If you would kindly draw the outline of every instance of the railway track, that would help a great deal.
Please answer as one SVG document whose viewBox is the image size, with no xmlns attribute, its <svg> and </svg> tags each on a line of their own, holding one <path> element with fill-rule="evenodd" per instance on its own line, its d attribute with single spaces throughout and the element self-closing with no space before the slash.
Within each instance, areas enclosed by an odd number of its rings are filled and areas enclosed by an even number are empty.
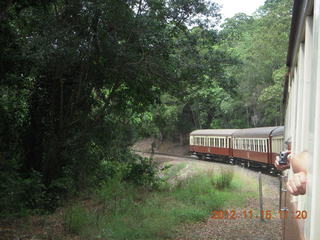
<svg viewBox="0 0 320 240">
<path fill-rule="evenodd" d="M 183 160 L 188 159 L 189 161 L 198 162 L 208 163 L 208 162 L 217 164 L 226 165 L 234 165 L 222 160 L 201 160 L 199 159 L 195 156 L 182 156 L 171 154 L 160 153 L 156 152 L 154 153 L 150 152 L 134 151 L 134 152 L 142 154 L 146 154 L 156 156 L 160 156 L 172 158 L 173 160 L 177 159 L 181 159 Z M 254 172 L 259 172 L 260 170 L 263 174 L 274 177 L 279 177 L 280 174 L 279 173 L 275 174 L 264 170 L 265 169 L 250 167 L 246 167 L 245 164 L 241 163 L 242 164 L 234 164 L 239 167 L 250 170 Z"/>
</svg>

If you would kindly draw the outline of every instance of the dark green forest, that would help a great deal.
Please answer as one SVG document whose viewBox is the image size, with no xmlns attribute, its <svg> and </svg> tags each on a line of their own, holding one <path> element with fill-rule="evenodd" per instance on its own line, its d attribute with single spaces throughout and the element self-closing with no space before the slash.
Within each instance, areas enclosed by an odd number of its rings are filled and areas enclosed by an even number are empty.
<svg viewBox="0 0 320 240">
<path fill-rule="evenodd" d="M 139 138 L 150 137 L 185 142 L 191 130 L 202 128 L 239 128 L 276 125 L 281 125 L 283 117 L 282 105 L 283 81 L 286 70 L 285 63 L 292 4 L 292 0 L 268 0 L 251 16 L 241 13 L 221 23 L 220 6 L 212 1 L 200 0 L 97 0 L 93 1 L 71 0 L 5 0 L 0 3 L 0 210 L 0 216 L 15 216 L 52 211 L 65 199 L 94 188 L 120 174 L 123 180 L 152 189 L 157 185 L 154 167 L 150 161 L 134 155 L 129 148 Z"/>
</svg>

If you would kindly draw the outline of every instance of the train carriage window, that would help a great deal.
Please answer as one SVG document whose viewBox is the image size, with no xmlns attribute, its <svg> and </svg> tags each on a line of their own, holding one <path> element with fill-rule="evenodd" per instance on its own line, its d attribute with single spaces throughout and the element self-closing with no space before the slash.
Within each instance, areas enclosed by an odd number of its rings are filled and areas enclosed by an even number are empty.
<svg viewBox="0 0 320 240">
<path fill-rule="evenodd" d="M 221 137 L 220 139 L 220 146 L 221 148 L 224 147 L 223 139 Z"/>
<path fill-rule="evenodd" d="M 256 139 L 254 140 L 255 144 L 255 151 L 258 151 L 258 140 Z"/>
<path fill-rule="evenodd" d="M 262 141 L 260 140 L 258 140 L 258 152 L 262 152 Z"/>
</svg>

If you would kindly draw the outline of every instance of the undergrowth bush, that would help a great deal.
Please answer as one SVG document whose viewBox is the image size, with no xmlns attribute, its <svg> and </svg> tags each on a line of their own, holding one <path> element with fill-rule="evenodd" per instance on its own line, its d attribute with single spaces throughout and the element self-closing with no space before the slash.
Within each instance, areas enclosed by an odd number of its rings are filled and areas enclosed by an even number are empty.
<svg viewBox="0 0 320 240">
<path fill-rule="evenodd" d="M 226 170 L 222 170 L 221 173 L 213 176 L 212 181 L 213 184 L 217 189 L 222 190 L 226 188 L 229 188 L 233 179 L 234 175 L 234 171 L 232 169 L 228 169 Z"/>
<path fill-rule="evenodd" d="M 41 179 L 41 175 L 35 171 L 31 172 L 29 176 L 25 178 L 21 177 L 17 172 L 0 172 L 0 217 L 15 216 L 24 216 L 34 212 L 33 209 L 41 207 L 45 205 L 46 200 L 44 194 L 45 187 Z"/>
<path fill-rule="evenodd" d="M 125 239 L 129 240 L 144 239 L 170 239 L 175 237 L 176 227 L 181 223 L 199 221 L 206 219 L 210 215 L 210 211 L 224 209 L 232 198 L 238 200 L 232 204 L 241 204 L 247 193 L 242 192 L 240 195 L 238 189 L 243 186 L 238 183 L 231 188 L 219 189 L 212 183 L 212 175 L 205 175 L 191 177 L 180 184 L 172 188 L 167 188 L 160 191 L 156 190 L 150 191 L 150 189 L 125 181 L 118 176 L 104 183 L 98 190 L 94 201 L 96 201 L 95 208 L 89 212 L 77 207 L 70 210 L 67 214 L 65 220 L 66 229 L 70 232 L 76 233 L 86 239 Z M 91 231 L 91 235 L 87 234 Z"/>
</svg>

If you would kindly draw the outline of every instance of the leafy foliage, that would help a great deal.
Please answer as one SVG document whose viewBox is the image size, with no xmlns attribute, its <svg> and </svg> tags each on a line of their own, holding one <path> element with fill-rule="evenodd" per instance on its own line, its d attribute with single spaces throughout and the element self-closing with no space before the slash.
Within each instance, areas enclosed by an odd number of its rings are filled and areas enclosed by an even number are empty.
<svg viewBox="0 0 320 240">
<path fill-rule="evenodd" d="M 223 128 L 270 125 L 280 123 L 281 74 L 285 71 L 283 67 L 289 26 L 291 0 L 268 1 L 252 17 L 244 14 L 239 14 L 225 22 L 220 31 L 214 28 L 220 20 L 219 7 L 216 3 L 204 0 L 101 0 L 93 1 L 65 0 L 43 1 L 28 0 L 18 1 L 14 0 L 0 3 L 0 132 L 0 207 L 1 215 L 8 215 L 19 212 L 23 214 L 35 209 L 53 210 L 65 197 L 76 194 L 82 189 L 94 188 L 120 174 L 125 181 L 151 188 L 157 186 L 155 167 L 146 159 L 139 159 L 127 149 L 138 137 L 152 135 L 161 139 L 170 138 L 177 140 L 182 144 L 187 140 L 188 133 L 195 128 Z"/>
</svg>

